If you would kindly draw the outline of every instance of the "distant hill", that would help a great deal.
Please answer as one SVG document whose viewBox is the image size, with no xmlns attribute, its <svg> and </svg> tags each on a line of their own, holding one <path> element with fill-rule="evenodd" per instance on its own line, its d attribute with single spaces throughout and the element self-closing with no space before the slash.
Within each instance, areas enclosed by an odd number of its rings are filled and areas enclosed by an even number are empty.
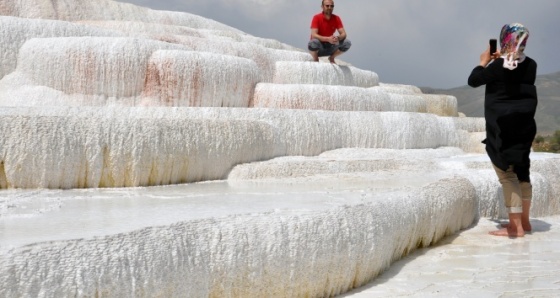
<svg viewBox="0 0 560 298">
<path fill-rule="evenodd" d="M 557 130 L 560 130 L 560 72 L 550 74 L 537 76 L 536 82 L 539 101 L 536 118 L 539 135 L 547 135 L 552 133 Z M 446 94 L 455 96 L 458 101 L 458 111 L 470 117 L 483 117 L 484 113 L 484 86 L 477 88 L 473 88 L 467 85 L 464 86 L 448 89 L 438 89 L 427 87 L 421 87 L 422 92 L 428 94 Z"/>
</svg>

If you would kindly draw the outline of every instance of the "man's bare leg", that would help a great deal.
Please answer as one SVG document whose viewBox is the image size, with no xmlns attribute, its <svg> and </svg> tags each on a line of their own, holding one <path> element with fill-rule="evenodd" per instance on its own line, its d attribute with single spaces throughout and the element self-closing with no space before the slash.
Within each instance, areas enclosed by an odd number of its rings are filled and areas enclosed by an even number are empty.
<svg viewBox="0 0 560 298">
<path fill-rule="evenodd" d="M 523 237 L 525 233 L 524 229 L 522 225 L 522 213 L 509 213 L 509 225 L 505 228 L 500 229 L 500 230 L 489 232 L 490 235 L 499 236 L 505 236 L 514 238 L 519 237 Z"/>
<path fill-rule="evenodd" d="M 317 62 L 319 61 L 318 52 L 319 51 L 310 51 L 310 53 L 314 61 Z"/>
<path fill-rule="evenodd" d="M 521 217 L 521 221 L 523 229 L 526 232 L 531 232 L 532 228 L 529 217 L 531 204 L 531 200 L 524 200 L 522 201 L 522 205 L 523 211 Z M 509 227 L 509 223 L 505 223 L 501 225 L 504 229 L 505 228 Z"/>
<path fill-rule="evenodd" d="M 335 58 L 343 53 L 343 52 L 337 49 L 328 59 L 332 64 L 336 64 L 335 59 Z"/>
</svg>

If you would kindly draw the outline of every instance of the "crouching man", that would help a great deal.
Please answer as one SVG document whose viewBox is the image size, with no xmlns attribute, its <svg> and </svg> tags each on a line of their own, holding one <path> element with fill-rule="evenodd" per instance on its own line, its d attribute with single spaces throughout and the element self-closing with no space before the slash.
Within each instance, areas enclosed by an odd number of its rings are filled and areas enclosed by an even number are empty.
<svg viewBox="0 0 560 298">
<path fill-rule="evenodd" d="M 334 7 L 334 1 L 330 0 L 322 0 L 322 12 L 314 16 L 311 23 L 311 37 L 308 46 L 310 53 L 315 61 L 319 61 L 319 57 L 328 56 L 331 63 L 335 63 L 335 58 L 340 55 L 349 50 L 351 46 L 351 42 L 347 39 L 347 35 L 342 22 L 341 18 L 333 13 Z M 338 31 L 338 35 L 334 34 Z"/>
</svg>

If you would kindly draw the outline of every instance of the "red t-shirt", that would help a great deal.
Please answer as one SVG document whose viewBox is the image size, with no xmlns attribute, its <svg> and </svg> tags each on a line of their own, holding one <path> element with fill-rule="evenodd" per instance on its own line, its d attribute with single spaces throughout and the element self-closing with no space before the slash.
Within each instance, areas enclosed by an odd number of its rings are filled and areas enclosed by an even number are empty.
<svg viewBox="0 0 560 298">
<path fill-rule="evenodd" d="M 344 28 L 341 20 L 338 16 L 333 14 L 329 20 L 326 19 L 322 12 L 313 17 L 311 24 L 311 29 L 318 29 L 318 34 L 322 36 L 332 36 L 337 29 Z"/>
</svg>

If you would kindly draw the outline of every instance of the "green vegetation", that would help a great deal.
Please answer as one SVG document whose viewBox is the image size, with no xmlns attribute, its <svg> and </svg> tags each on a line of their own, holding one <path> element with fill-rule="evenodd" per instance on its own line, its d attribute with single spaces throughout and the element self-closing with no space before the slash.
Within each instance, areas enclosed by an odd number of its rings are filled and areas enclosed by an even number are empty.
<svg viewBox="0 0 560 298">
<path fill-rule="evenodd" d="M 545 136 L 537 135 L 533 143 L 533 150 L 536 152 L 543 152 L 560 153 L 560 130 L 556 130 L 553 134 L 549 136 Z"/>
</svg>

